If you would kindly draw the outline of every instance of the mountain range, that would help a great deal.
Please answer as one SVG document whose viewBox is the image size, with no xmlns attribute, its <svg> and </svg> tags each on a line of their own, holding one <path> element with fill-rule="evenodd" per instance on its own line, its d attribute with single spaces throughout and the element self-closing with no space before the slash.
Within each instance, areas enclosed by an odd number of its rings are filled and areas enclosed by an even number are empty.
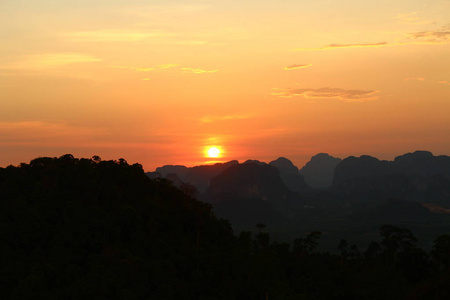
<svg viewBox="0 0 450 300">
<path fill-rule="evenodd" d="M 332 236 L 334 231 L 341 236 L 347 233 L 351 235 L 356 230 L 366 230 L 368 235 L 382 223 L 396 223 L 413 227 L 422 222 L 430 222 L 430 227 L 439 232 L 447 230 L 447 226 L 442 225 L 443 220 L 450 220 L 450 156 L 435 156 L 429 151 L 417 151 L 396 157 L 393 161 L 380 160 L 372 156 L 364 155 L 357 157 L 351 156 L 344 159 L 336 158 L 325 153 L 320 153 L 312 157 L 306 165 L 300 169 L 287 158 L 281 157 L 268 163 L 252 160 L 241 163 L 235 160 L 224 163 L 191 167 L 167 165 L 146 174 L 152 178 L 164 178 L 172 181 L 175 186 L 193 191 L 198 200 L 212 204 L 216 216 L 230 220 L 234 228 L 239 231 L 255 229 L 255 223 L 264 223 L 284 237 L 288 238 L 301 232 L 320 229 L 327 232 Z M 368 215 L 377 217 L 366 218 Z M 419 206 L 421 213 L 417 213 Z"/>
</svg>

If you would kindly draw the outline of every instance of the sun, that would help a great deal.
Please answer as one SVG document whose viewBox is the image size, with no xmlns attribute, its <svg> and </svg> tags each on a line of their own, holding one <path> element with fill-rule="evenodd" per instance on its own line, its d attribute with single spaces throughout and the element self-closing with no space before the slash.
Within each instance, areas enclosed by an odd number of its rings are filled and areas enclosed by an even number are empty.
<svg viewBox="0 0 450 300">
<path fill-rule="evenodd" d="M 208 149 L 207 147 L 206 153 L 207 157 L 214 158 L 219 158 L 221 153 L 221 152 L 220 148 L 216 147 L 209 147 Z"/>
</svg>

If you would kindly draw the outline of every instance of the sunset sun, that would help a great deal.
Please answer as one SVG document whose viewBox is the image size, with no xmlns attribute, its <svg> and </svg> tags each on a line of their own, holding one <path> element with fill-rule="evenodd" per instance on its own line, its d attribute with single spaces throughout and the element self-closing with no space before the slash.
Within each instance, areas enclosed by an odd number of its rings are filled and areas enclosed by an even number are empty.
<svg viewBox="0 0 450 300">
<path fill-rule="evenodd" d="M 206 151 L 206 153 L 207 157 L 212 158 L 216 158 L 220 157 L 221 151 L 218 147 L 208 147 Z"/>
</svg>

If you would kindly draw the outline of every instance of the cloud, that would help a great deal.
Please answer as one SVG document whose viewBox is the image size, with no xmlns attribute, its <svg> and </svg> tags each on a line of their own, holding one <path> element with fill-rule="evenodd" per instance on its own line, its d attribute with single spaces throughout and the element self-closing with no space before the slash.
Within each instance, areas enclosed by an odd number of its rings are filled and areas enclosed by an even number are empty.
<svg viewBox="0 0 450 300">
<path fill-rule="evenodd" d="M 450 27 L 447 26 L 437 30 L 431 31 L 425 31 L 412 33 L 408 34 L 408 37 L 414 39 L 423 39 L 427 41 L 427 42 L 436 43 L 440 43 L 445 42 L 450 39 Z"/>
<path fill-rule="evenodd" d="M 374 99 L 374 94 L 378 93 L 378 91 L 353 90 L 349 90 L 338 88 L 332 88 L 327 87 L 323 88 L 315 89 L 310 88 L 302 89 L 281 90 L 278 92 L 271 93 L 275 96 L 290 98 L 294 96 L 302 96 L 306 98 L 330 98 L 339 99 L 347 101 L 353 101 L 358 102 L 366 101 Z"/>
<path fill-rule="evenodd" d="M 149 72 L 155 70 L 156 70 L 156 68 L 150 67 L 141 67 L 123 66 L 111 66 L 112 68 L 123 69 L 127 69 L 140 72 Z"/>
<path fill-rule="evenodd" d="M 45 69 L 63 66 L 78 63 L 97 62 L 102 61 L 102 59 L 89 55 L 78 53 L 51 53 L 49 54 L 30 55 L 24 57 L 20 60 L 5 66 L 0 67 L 6 69 L 34 69 L 36 70 Z"/>
<path fill-rule="evenodd" d="M 444 43 L 450 40 L 450 26 L 446 26 L 437 30 L 416 32 L 407 34 L 408 39 L 414 39 L 418 40 L 414 42 L 408 41 L 399 41 L 391 43 L 386 42 L 370 43 L 364 43 L 342 44 L 337 43 L 335 44 L 331 44 L 318 48 L 296 48 L 292 51 L 302 51 L 327 50 L 347 48 L 365 48 L 391 46 L 407 45 L 426 44 L 433 44 Z"/>
<path fill-rule="evenodd" d="M 148 72 L 156 70 L 160 70 L 173 68 L 179 66 L 178 64 L 172 64 L 168 63 L 170 64 L 160 64 L 154 67 L 143 67 L 125 66 L 110 66 L 113 68 L 123 69 L 127 69 L 140 72 Z"/>
<path fill-rule="evenodd" d="M 181 68 L 184 72 L 189 73 L 201 74 L 206 73 L 214 73 L 219 71 L 217 70 L 205 70 L 196 68 L 192 68 L 185 67 Z"/>
<path fill-rule="evenodd" d="M 162 69 L 166 69 L 173 68 L 179 66 L 178 64 L 161 64 L 156 66 L 158 67 L 156 68 Z"/>
<path fill-rule="evenodd" d="M 160 64 L 153 67 L 146 67 L 124 66 L 110 66 L 113 68 L 122 69 L 126 69 L 135 71 L 140 72 L 148 72 L 162 70 L 174 69 L 175 67 L 178 71 L 180 70 L 186 73 L 202 74 L 207 73 L 214 73 L 219 71 L 217 70 L 207 70 L 196 68 L 184 67 L 180 67 L 180 65 L 176 64 L 168 63 L 170 64 Z M 143 80 L 151 80 L 148 78 L 143 78 Z"/>
<path fill-rule="evenodd" d="M 231 120 L 237 120 L 248 119 L 254 117 L 251 115 L 240 114 L 236 114 L 234 115 L 214 116 L 205 116 L 199 119 L 200 122 L 205 123 L 209 123 L 218 121 Z"/>
<path fill-rule="evenodd" d="M 446 81 L 437 81 L 437 83 L 448 85 L 450 85 L 450 82 Z"/>
<path fill-rule="evenodd" d="M 171 32 L 160 30 L 127 29 L 120 30 L 109 29 L 103 30 L 84 31 L 72 32 L 68 32 L 61 34 L 64 38 L 72 42 L 101 42 L 137 42 L 149 44 L 172 45 L 178 45 L 197 46 L 207 44 L 207 41 L 195 39 L 186 39 L 181 33 Z"/>
<path fill-rule="evenodd" d="M 431 21 L 425 20 L 417 16 L 418 14 L 418 12 L 410 12 L 412 13 L 399 14 L 395 17 L 394 18 L 394 19 L 398 19 L 401 23 L 408 24 L 420 25 L 427 24 L 431 23 Z"/>
<path fill-rule="evenodd" d="M 293 64 L 295 65 L 291 65 L 284 68 L 285 70 L 289 70 L 300 69 L 307 68 L 312 66 L 312 64 Z"/>
<path fill-rule="evenodd" d="M 419 77 L 417 78 L 406 78 L 402 80 L 404 81 L 425 81 L 425 78 L 421 78 Z"/>
<path fill-rule="evenodd" d="M 180 5 L 172 5 L 169 4 L 165 5 L 150 5 L 135 7 L 128 8 L 124 10 L 122 8 L 120 12 L 123 12 L 147 19 L 150 17 L 163 17 L 172 16 L 189 15 L 196 12 L 200 12 L 201 13 L 207 9 L 211 8 L 211 5 L 184 4 Z"/>
<path fill-rule="evenodd" d="M 157 38 L 173 36 L 175 34 L 156 30 L 148 31 L 124 30 L 98 30 L 96 31 L 85 31 L 66 33 L 65 36 L 70 40 L 76 42 L 135 42 L 145 40 L 151 38 Z"/>
<path fill-rule="evenodd" d="M 353 48 L 372 47 L 379 47 L 391 45 L 386 42 L 380 42 L 378 43 L 369 43 L 349 44 L 330 44 L 326 46 L 319 48 L 297 48 L 293 50 L 295 51 L 316 50 L 327 50 L 343 48 Z"/>
</svg>

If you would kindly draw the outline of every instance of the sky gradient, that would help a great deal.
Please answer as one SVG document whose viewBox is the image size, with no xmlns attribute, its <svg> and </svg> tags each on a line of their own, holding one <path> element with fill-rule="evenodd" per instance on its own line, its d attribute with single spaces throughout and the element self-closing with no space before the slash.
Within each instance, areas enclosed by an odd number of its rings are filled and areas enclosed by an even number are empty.
<svg viewBox="0 0 450 300">
<path fill-rule="evenodd" d="M 17 165 L 39 156 L 58 156 L 69 153 L 79 157 L 99 156 L 105 159 L 125 158 L 129 163 L 140 162 L 148 172 L 163 164 L 180 164 L 191 166 L 206 163 L 205 146 L 222 147 L 221 161 L 255 159 L 269 161 L 284 155 L 300 167 L 313 155 L 323 151 L 337 157 L 368 154 L 385 159 L 416 150 L 428 150 L 436 154 L 450 154 L 450 1 L 439 0 L 419 1 L 406 0 L 390 1 L 317 0 L 201 1 L 86 0 L 70 1 L 44 0 L 5 0 L 0 2 L 0 166 Z"/>
</svg>

